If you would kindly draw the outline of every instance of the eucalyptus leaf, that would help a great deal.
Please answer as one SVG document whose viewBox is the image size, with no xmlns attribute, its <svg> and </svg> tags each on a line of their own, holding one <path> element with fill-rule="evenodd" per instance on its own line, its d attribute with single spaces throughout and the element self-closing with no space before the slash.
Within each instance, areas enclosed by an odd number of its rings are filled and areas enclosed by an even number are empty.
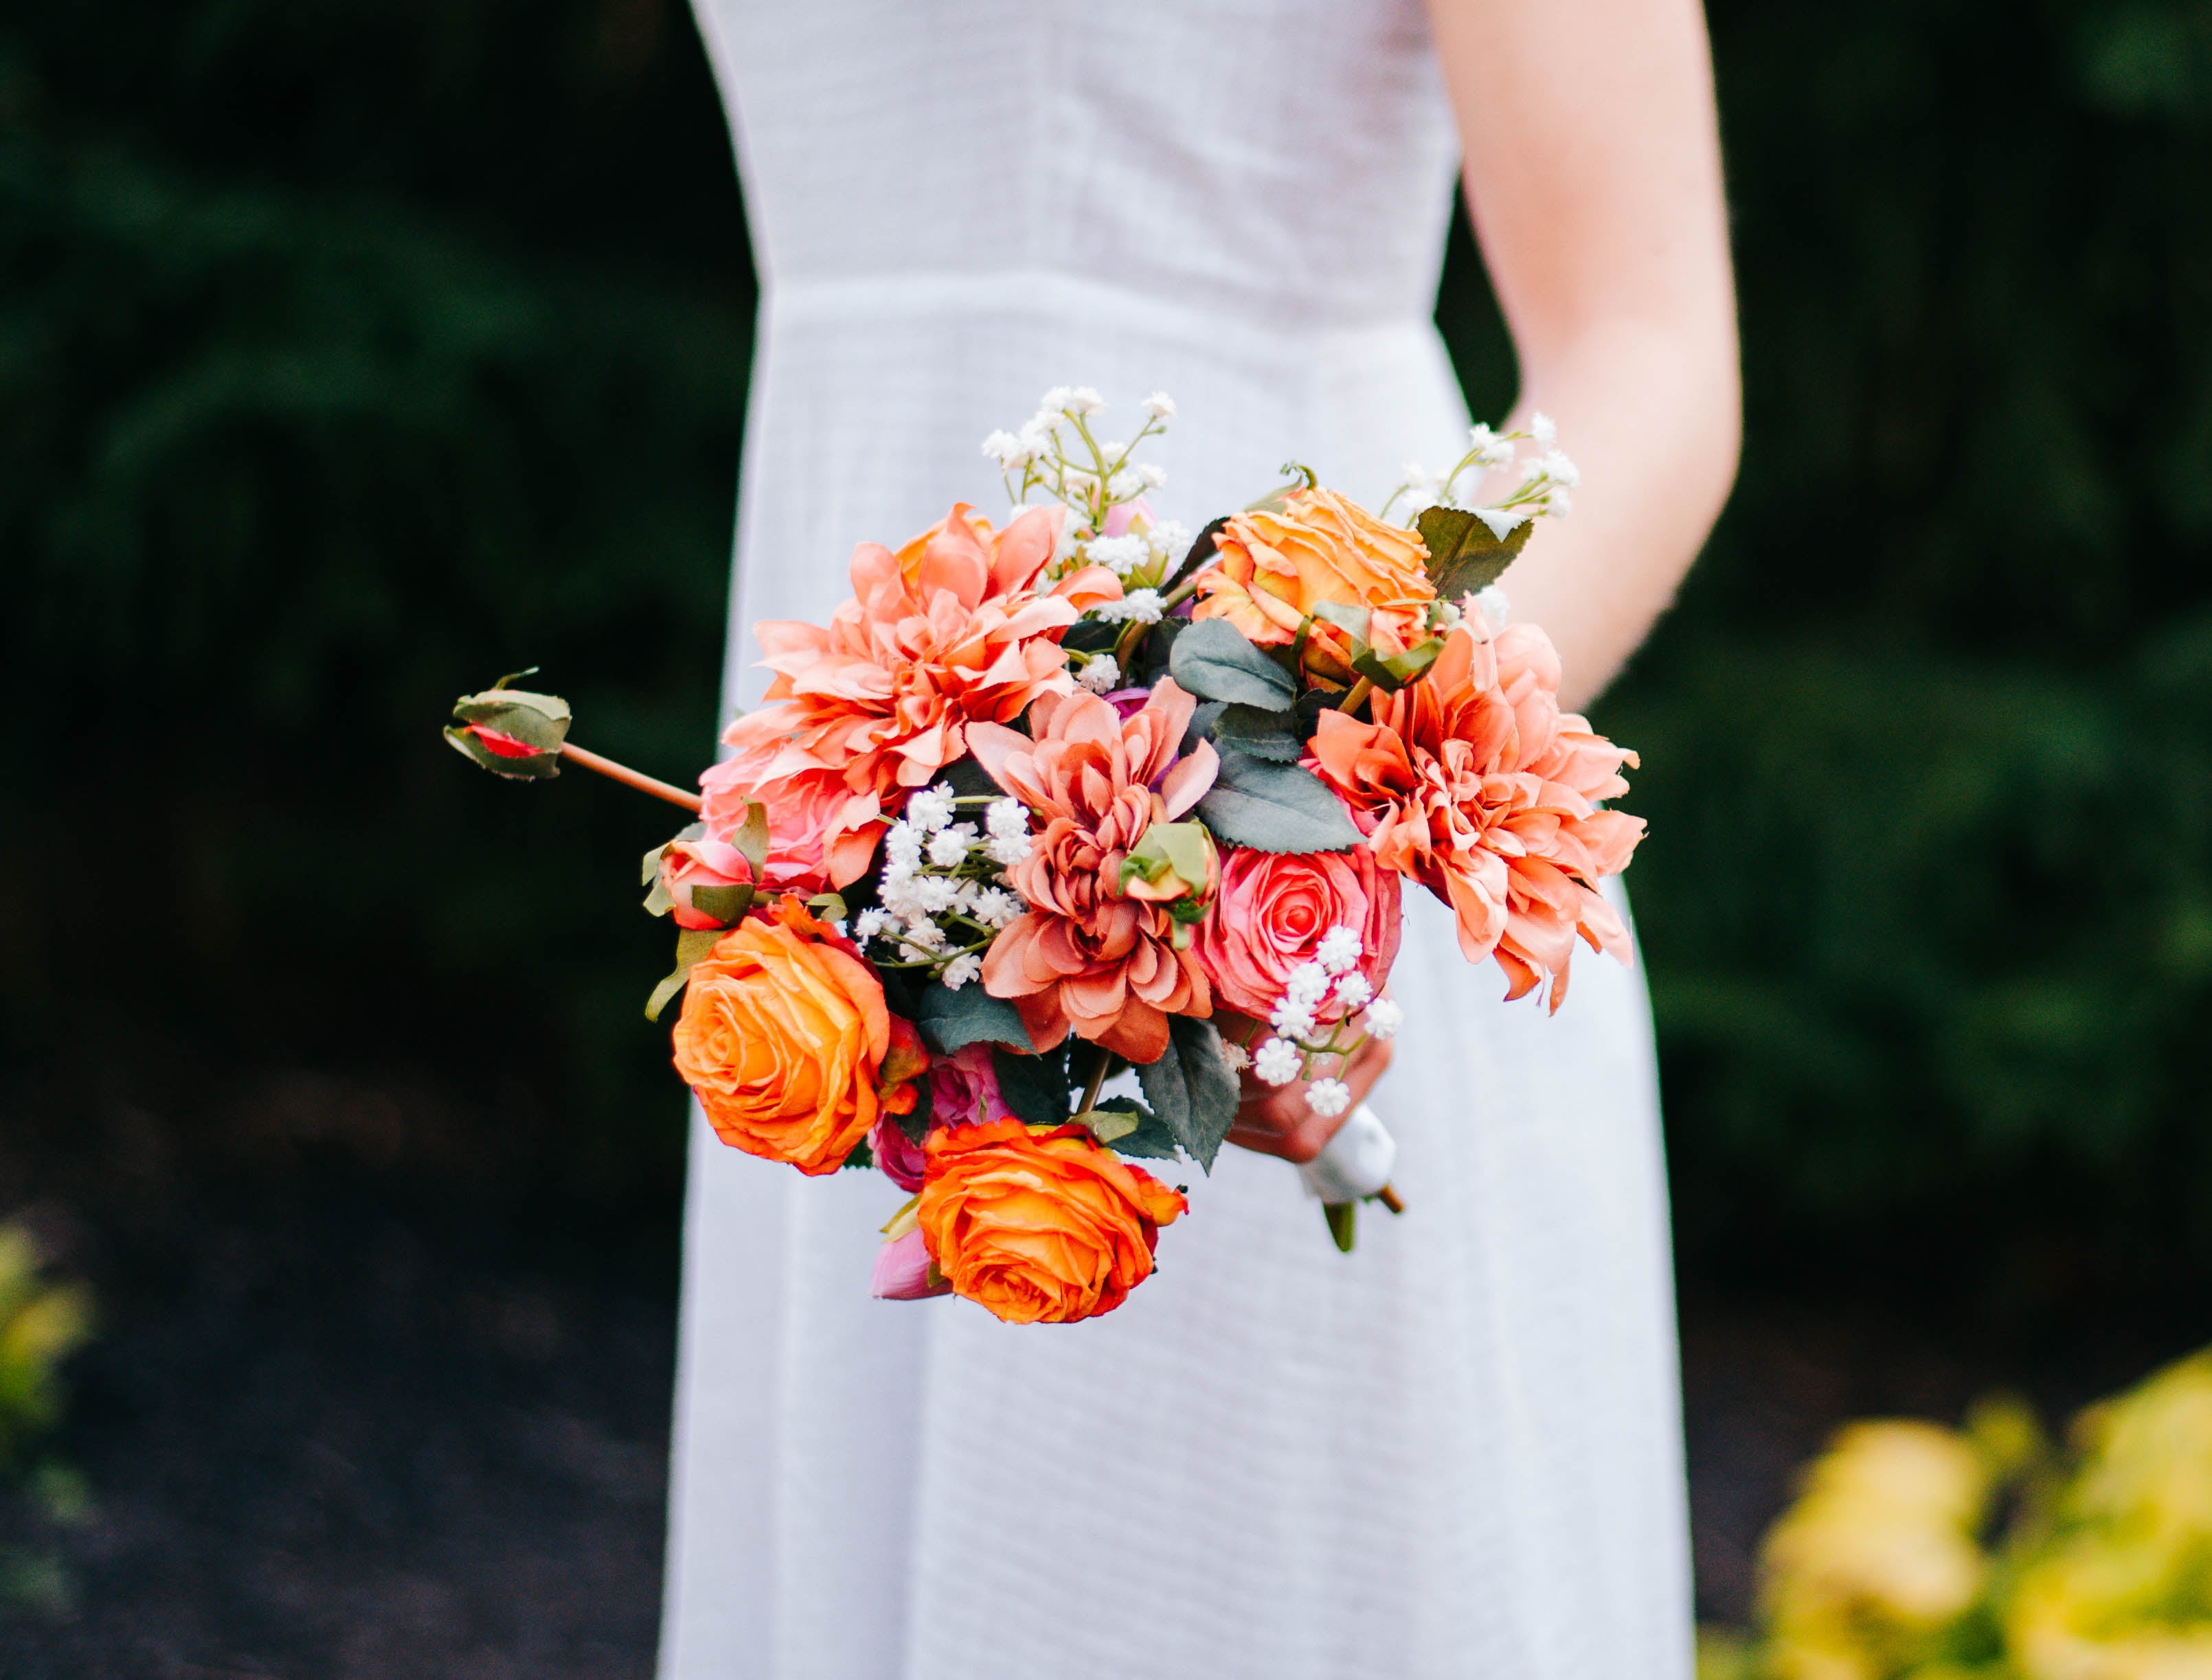
<svg viewBox="0 0 2212 1680">
<path fill-rule="evenodd" d="M 1161 1123 L 1182 1149 L 1208 1172 L 1236 1117 L 1240 1084 L 1224 1055 L 1219 1035 L 1210 1022 L 1183 1016 L 1169 1017 L 1170 1047 L 1158 1061 L 1137 1068 L 1139 1082 Z"/>
<path fill-rule="evenodd" d="M 1222 751 L 1215 785 L 1199 801 L 1197 814 L 1220 840 L 1276 853 L 1304 853 L 1348 849 L 1364 838 L 1334 793 L 1311 773 L 1295 764 L 1278 763 L 1232 749 Z"/>
<path fill-rule="evenodd" d="M 1295 698 L 1296 686 L 1289 673 L 1224 619 L 1194 620 L 1175 640 L 1169 669 L 1177 684 L 1197 696 L 1278 710 L 1288 707 Z"/>
<path fill-rule="evenodd" d="M 1243 705 L 1221 706 L 1212 723 L 1211 735 L 1218 743 L 1249 755 L 1277 761 L 1295 762 L 1304 753 L 1304 741 L 1295 713 Z"/>
<path fill-rule="evenodd" d="M 1426 571 L 1439 599 L 1453 603 L 1497 581 L 1528 543 L 1534 526 L 1534 519 L 1525 519 L 1501 539 L 1476 513 L 1437 506 L 1425 510 L 1416 524 L 1429 555 Z"/>
<path fill-rule="evenodd" d="M 1066 1045 L 1043 1054 L 1020 1054 L 994 1043 L 991 1054 L 1002 1098 L 1010 1110 L 1026 1123 L 1057 1125 L 1068 1120 L 1071 1106 Z"/>
<path fill-rule="evenodd" d="M 1033 1046 L 1018 1011 L 1012 1003 L 988 993 L 979 981 L 971 981 L 956 992 L 935 981 L 922 992 L 917 1020 L 925 1037 L 939 1054 L 951 1054 L 972 1043 L 993 1043 L 1027 1053 Z"/>
</svg>

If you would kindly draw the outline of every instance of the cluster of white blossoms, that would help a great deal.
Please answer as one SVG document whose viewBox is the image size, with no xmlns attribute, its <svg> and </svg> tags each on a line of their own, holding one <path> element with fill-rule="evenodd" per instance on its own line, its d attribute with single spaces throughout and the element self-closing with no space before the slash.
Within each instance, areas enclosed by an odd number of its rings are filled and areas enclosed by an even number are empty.
<svg viewBox="0 0 2212 1680">
<path fill-rule="evenodd" d="M 1350 1058 L 1370 1040 L 1390 1040 L 1402 1025 L 1402 1009 L 1390 998 L 1376 997 L 1368 980 L 1357 971 L 1364 950 L 1358 932 L 1347 925 L 1331 927 L 1316 947 L 1314 957 L 1295 967 L 1286 978 L 1285 992 L 1268 1016 L 1273 1033 L 1254 1052 L 1235 1045 L 1224 1045 L 1232 1066 L 1240 1071 L 1248 1065 L 1263 1083 L 1279 1087 L 1310 1075 L 1316 1057 Z M 1326 1119 L 1342 1114 L 1351 1103 L 1351 1088 L 1339 1077 L 1312 1078 L 1305 1095 L 1310 1109 Z M 1321 1010 L 1333 1002 L 1337 1016 L 1322 1036 Z M 1361 1017 L 1359 1031 L 1352 1030 L 1353 1017 Z"/>
<path fill-rule="evenodd" d="M 1501 540 L 1535 515 L 1565 519 L 1572 510 L 1571 490 L 1580 483 L 1580 472 L 1571 458 L 1557 446 L 1556 424 L 1540 411 L 1532 414 L 1527 431 L 1497 432 L 1486 423 L 1472 427 L 1469 450 L 1442 476 L 1427 473 L 1417 461 L 1404 466 L 1405 480 L 1383 505 L 1383 518 L 1394 511 L 1410 527 L 1427 508 L 1441 506 L 1474 513 Z M 1533 451 L 1519 462 L 1519 480 L 1503 500 L 1479 506 L 1475 500 L 1491 471 L 1514 466 L 1522 442 L 1533 444 Z"/>
<path fill-rule="evenodd" d="M 1155 582 L 1189 549 L 1188 530 L 1175 521 L 1154 520 L 1140 505 L 1117 520 L 1114 510 L 1134 504 L 1166 482 L 1164 468 L 1133 459 L 1139 446 L 1165 431 L 1176 406 L 1164 392 L 1156 392 L 1141 405 L 1144 419 L 1133 439 L 1099 438 L 1094 422 L 1107 406 L 1094 388 L 1058 386 L 1044 393 L 1038 410 L 1017 432 L 994 431 L 982 441 L 981 452 L 1000 466 L 1011 502 L 1018 512 L 1038 493 L 1068 507 L 1074 517 L 1065 530 L 1063 552 L 1054 558 L 1059 569 L 1073 564 L 1103 566 L 1125 582 Z"/>
<path fill-rule="evenodd" d="M 951 785 L 941 783 L 910 796 L 904 814 L 885 833 L 878 905 L 861 910 L 852 922 L 852 936 L 864 946 L 874 942 L 891 947 L 897 954 L 886 966 L 923 968 L 957 991 L 980 974 L 983 953 L 1000 930 L 1016 919 L 1028 908 L 1005 872 L 1028 858 L 1031 846 L 1029 811 L 1014 798 L 958 798 Z M 962 804 L 982 804 L 982 825 L 955 820 Z"/>
</svg>

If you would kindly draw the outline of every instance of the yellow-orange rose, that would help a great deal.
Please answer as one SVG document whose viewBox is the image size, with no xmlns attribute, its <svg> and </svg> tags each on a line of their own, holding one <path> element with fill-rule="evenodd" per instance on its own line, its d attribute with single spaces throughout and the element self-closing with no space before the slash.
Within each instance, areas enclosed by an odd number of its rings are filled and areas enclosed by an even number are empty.
<svg viewBox="0 0 2212 1680">
<path fill-rule="evenodd" d="M 1218 564 L 1200 574 L 1194 618 L 1223 617 L 1259 646 L 1289 645 L 1318 604 L 1330 603 L 1371 610 L 1368 641 L 1386 655 L 1401 652 L 1421 639 L 1423 622 L 1435 594 L 1425 571 L 1427 551 L 1416 533 L 1386 525 L 1345 498 L 1317 487 L 1290 493 L 1279 511 L 1249 511 L 1231 518 L 1217 539 Z M 1324 619 L 1315 619 L 1304 657 L 1308 671 L 1340 682 L 1352 680 L 1346 633 Z"/>
<path fill-rule="evenodd" d="M 690 973 L 681 1015 L 673 1032 L 674 1063 L 723 1142 L 752 1155 L 793 1165 L 811 1176 L 834 1172 L 871 1128 L 884 1104 L 878 1085 L 893 1034 L 880 983 L 867 965 L 793 896 L 785 895 L 769 919 L 750 918 L 723 937 Z"/>
<path fill-rule="evenodd" d="M 1009 1119 L 934 1131 L 928 1141 L 927 1177 L 916 1210 L 930 1255 L 954 1290 L 1010 1323 L 1072 1322 L 1111 1311 L 1152 1271 L 1156 1229 L 1178 1217 L 1187 1207 L 1183 1197 L 1097 1143 L 1090 1132 L 1076 1125 L 1032 1128 Z"/>
</svg>

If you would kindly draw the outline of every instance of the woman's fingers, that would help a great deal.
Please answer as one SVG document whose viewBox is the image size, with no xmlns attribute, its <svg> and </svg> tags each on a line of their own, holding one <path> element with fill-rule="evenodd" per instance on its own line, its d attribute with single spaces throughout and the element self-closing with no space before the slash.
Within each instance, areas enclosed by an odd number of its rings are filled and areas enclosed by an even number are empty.
<svg viewBox="0 0 2212 1680">
<path fill-rule="evenodd" d="M 1313 1112 L 1307 1101 L 1308 1082 L 1299 1081 L 1283 1087 L 1267 1087 L 1246 1077 L 1246 1095 L 1227 1139 L 1235 1144 L 1302 1164 L 1318 1155 L 1342 1125 L 1352 1107 L 1364 1100 L 1391 1062 L 1392 1050 L 1389 1042 L 1370 1040 L 1334 1075 L 1352 1089 L 1352 1101 L 1340 1113 L 1325 1117 Z"/>
</svg>

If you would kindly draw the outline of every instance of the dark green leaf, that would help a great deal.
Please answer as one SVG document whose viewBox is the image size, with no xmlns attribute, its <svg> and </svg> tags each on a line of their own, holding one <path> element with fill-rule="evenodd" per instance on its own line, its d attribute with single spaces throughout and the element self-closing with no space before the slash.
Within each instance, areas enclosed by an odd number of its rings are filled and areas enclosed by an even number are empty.
<svg viewBox="0 0 2212 1680">
<path fill-rule="evenodd" d="M 926 1077 L 914 1083 L 917 1101 L 906 1113 L 893 1116 L 900 1130 L 909 1141 L 918 1145 L 926 1140 L 933 1109 L 933 1093 L 930 1081 Z"/>
<path fill-rule="evenodd" d="M 1124 1156 L 1158 1159 L 1174 1159 L 1181 1154 L 1175 1137 L 1154 1112 L 1133 1097 L 1119 1095 L 1103 1100 L 1097 1106 L 1099 1109 L 1121 1112 L 1136 1118 L 1135 1128 L 1112 1141 L 1115 1152 Z"/>
<path fill-rule="evenodd" d="M 843 1169 L 854 1169 L 872 1168 L 875 1165 L 873 1152 L 866 1137 L 857 1142 L 842 1163 Z"/>
<path fill-rule="evenodd" d="M 1170 1047 L 1158 1061 L 1137 1068 L 1138 1079 L 1162 1124 L 1182 1149 L 1208 1172 L 1236 1117 L 1239 1092 L 1237 1076 L 1228 1066 L 1218 1033 L 1210 1022 L 1180 1016 L 1170 1017 Z"/>
<path fill-rule="evenodd" d="M 1222 706 L 1213 720 L 1210 734 L 1221 744 L 1258 757 L 1282 762 L 1294 762 L 1302 755 L 1304 743 L 1293 713 L 1242 705 Z"/>
<path fill-rule="evenodd" d="M 1214 787 L 1198 803 L 1197 813 L 1219 840 L 1273 852 L 1296 853 L 1345 850 L 1363 839 L 1334 794 L 1311 773 L 1295 764 L 1276 763 L 1236 750 L 1224 750 Z"/>
<path fill-rule="evenodd" d="M 1071 1106 L 1066 1044 L 1052 1052 L 1036 1055 L 1018 1054 L 996 1044 L 993 1048 L 993 1060 L 1002 1097 L 1010 1110 L 1026 1122 L 1041 1125 L 1063 1124 L 1069 1117 Z"/>
<path fill-rule="evenodd" d="M 1194 622 L 1175 640 L 1169 670 L 1179 686 L 1198 696 L 1276 710 L 1290 706 L 1297 690 L 1291 675 L 1224 619 L 1205 619 Z"/>
<path fill-rule="evenodd" d="M 1177 567 L 1162 585 L 1162 592 L 1166 593 L 1182 582 L 1212 559 L 1216 552 L 1218 537 L 1228 522 L 1226 516 L 1212 521 L 1202 529 Z"/>
<path fill-rule="evenodd" d="M 1527 519 L 1501 539 L 1474 512 L 1433 506 L 1419 516 L 1418 529 L 1429 554 L 1427 573 L 1440 599 L 1453 603 L 1497 581 L 1528 542 L 1536 521 Z"/>
<path fill-rule="evenodd" d="M 971 756 L 965 756 L 947 766 L 939 773 L 934 780 L 951 785 L 957 797 L 995 798 L 1004 797 L 1005 791 L 994 782 L 979 761 Z"/>
<path fill-rule="evenodd" d="M 1123 627 L 1120 622 L 1091 619 L 1080 621 L 1068 628 L 1060 640 L 1060 646 L 1066 650 L 1088 653 L 1097 653 L 1110 651 L 1118 640 Z"/>
<path fill-rule="evenodd" d="M 1192 622 L 1171 616 L 1148 628 L 1139 640 L 1123 673 L 1128 686 L 1150 688 L 1171 668 L 1173 646 Z"/>
<path fill-rule="evenodd" d="M 988 994 L 979 981 L 972 981 L 956 992 L 933 981 L 922 993 L 917 1022 L 931 1046 L 939 1053 L 950 1054 L 970 1044 L 988 1041 L 1024 1052 L 1033 1047 L 1019 1013 L 1012 1003 Z"/>
</svg>

